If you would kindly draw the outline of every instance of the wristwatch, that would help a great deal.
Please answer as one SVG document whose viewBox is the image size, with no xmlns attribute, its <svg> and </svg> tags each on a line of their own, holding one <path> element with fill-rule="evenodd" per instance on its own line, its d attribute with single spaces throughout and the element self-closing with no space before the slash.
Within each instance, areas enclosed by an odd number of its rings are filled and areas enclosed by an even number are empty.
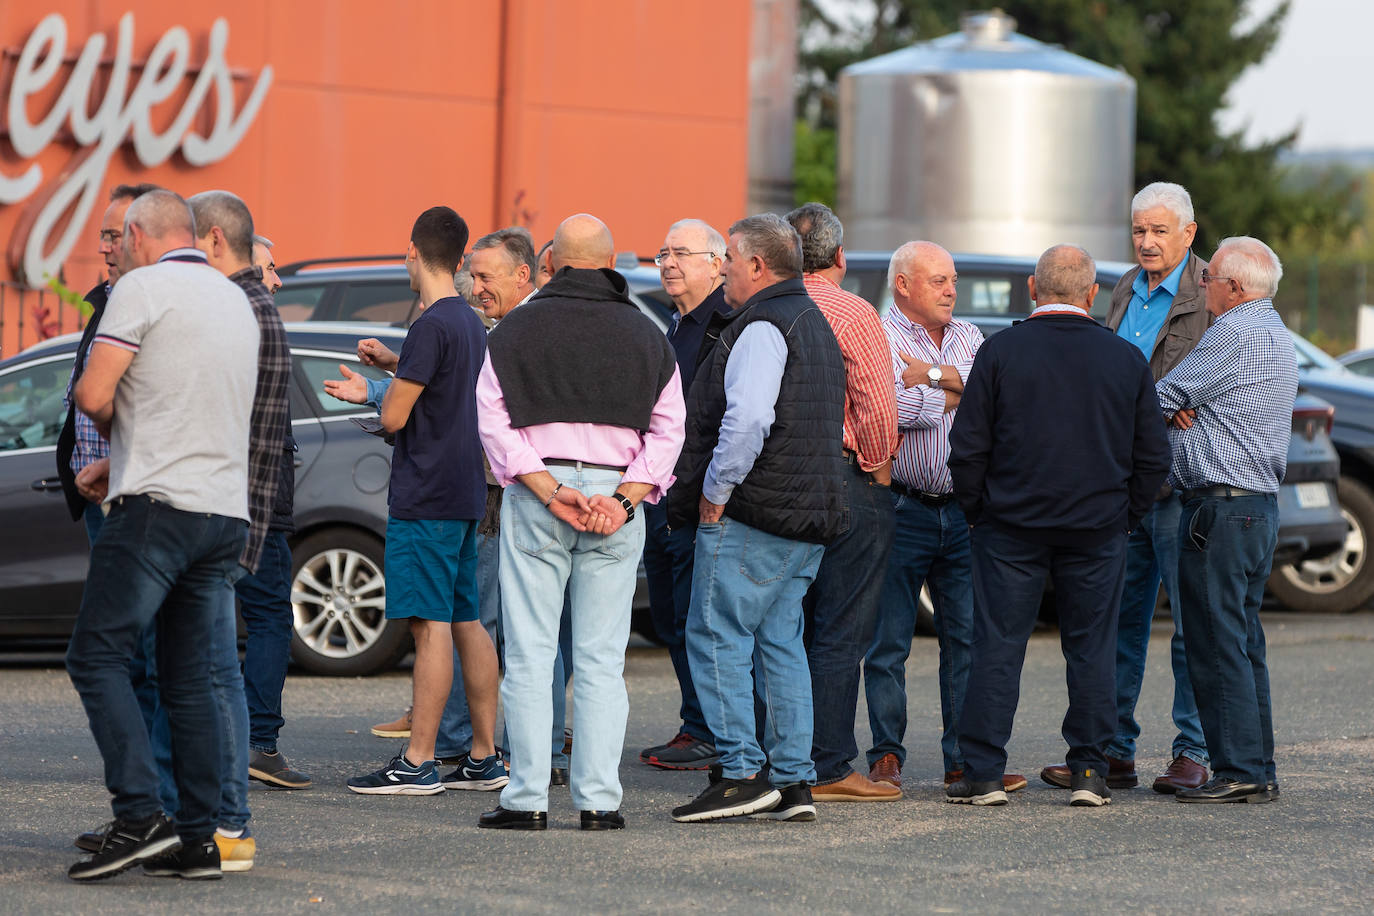
<svg viewBox="0 0 1374 916">
<path fill-rule="evenodd" d="M 626 521 L 627 523 L 633 519 L 635 514 L 635 508 L 630 499 L 618 492 L 610 494 L 620 502 L 626 513 Z"/>
<path fill-rule="evenodd" d="M 938 365 L 934 365 L 928 370 L 927 374 L 929 381 L 929 387 L 934 388 L 939 388 L 943 375 L 942 368 Z"/>
</svg>

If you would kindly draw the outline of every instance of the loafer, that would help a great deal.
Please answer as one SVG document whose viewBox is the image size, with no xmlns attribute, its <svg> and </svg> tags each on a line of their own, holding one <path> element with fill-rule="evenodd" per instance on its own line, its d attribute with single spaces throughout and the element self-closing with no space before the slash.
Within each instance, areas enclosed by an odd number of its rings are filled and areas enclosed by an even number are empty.
<svg viewBox="0 0 1374 916">
<path fill-rule="evenodd" d="M 553 767 L 550 772 L 550 786 L 567 786 L 569 783 L 569 772 L 567 768 Z"/>
<path fill-rule="evenodd" d="M 1009 792 L 1017 791 L 1026 787 L 1028 782 L 1025 776 L 1020 774 L 1004 774 L 1002 778 L 1004 791 Z M 947 786 L 959 781 L 963 776 L 963 770 L 946 771 L 944 775 L 944 784 Z"/>
<path fill-rule="evenodd" d="M 896 801 L 904 797 L 901 789 L 887 782 L 877 782 L 855 771 L 851 771 L 846 777 L 840 780 L 812 787 L 810 793 L 812 801 L 825 802 L 885 802 Z"/>
<path fill-rule="evenodd" d="M 250 778 L 281 788 L 294 789 L 308 789 L 312 784 L 310 777 L 292 768 L 284 755 L 278 752 L 268 753 L 261 751 L 253 751 L 250 758 L 249 769 Z"/>
<path fill-rule="evenodd" d="M 1108 770 L 1105 777 L 1107 787 L 1114 789 L 1126 789 L 1136 787 L 1139 781 L 1133 760 L 1123 760 L 1107 756 Z M 1044 767 L 1040 773 L 1041 781 L 1058 788 L 1071 788 L 1072 780 L 1072 771 L 1066 763 Z"/>
<path fill-rule="evenodd" d="M 1266 783 L 1246 783 L 1222 777 L 1216 777 L 1199 787 L 1179 790 L 1174 794 L 1178 801 L 1188 803 L 1266 803 L 1272 799 Z"/>
<path fill-rule="evenodd" d="M 625 825 L 625 820 L 618 810 L 610 811 L 582 810 L 580 814 L 580 830 L 601 830 L 624 829 Z"/>
<path fill-rule="evenodd" d="M 373 725 L 370 730 L 373 735 L 385 738 L 409 738 L 411 733 L 412 707 L 407 707 L 403 714 L 397 719 L 391 722 Z"/>
<path fill-rule="evenodd" d="M 1162 794 L 1174 794 L 1181 790 L 1199 788 L 1207 782 L 1208 768 L 1185 756 L 1180 755 L 1173 760 L 1162 774 L 1154 780 L 1152 786 L 1153 790 Z"/>
<path fill-rule="evenodd" d="M 498 805 L 495 809 L 480 815 L 478 826 L 482 828 L 519 830 L 547 830 L 547 814 L 543 811 L 517 811 L 506 809 Z"/>
<path fill-rule="evenodd" d="M 901 763 L 895 754 L 889 753 L 879 758 L 871 767 L 869 777 L 871 781 L 888 783 L 900 789 L 902 784 L 901 769 Z"/>
</svg>

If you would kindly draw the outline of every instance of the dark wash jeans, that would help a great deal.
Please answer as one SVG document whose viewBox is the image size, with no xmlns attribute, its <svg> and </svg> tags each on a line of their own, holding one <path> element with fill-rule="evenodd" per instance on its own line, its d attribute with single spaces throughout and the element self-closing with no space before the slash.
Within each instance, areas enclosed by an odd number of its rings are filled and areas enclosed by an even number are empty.
<svg viewBox="0 0 1374 916">
<path fill-rule="evenodd" d="M 891 490 L 875 483 L 857 464 L 846 464 L 846 479 L 850 509 L 850 528 L 825 549 L 815 580 L 803 601 L 805 626 L 804 637 L 812 684 L 814 726 L 811 753 L 819 785 L 840 781 L 852 772 L 851 762 L 859 753 L 854 734 L 862 662 L 873 637 L 895 521 Z"/>
<path fill-rule="evenodd" d="M 970 781 L 997 781 L 1006 773 L 1006 749 L 1019 696 L 1019 685 L 1027 643 L 1034 628 L 1047 578 L 1054 582 L 1062 649 L 1067 665 L 1068 708 L 1061 731 L 1070 748 L 1065 759 L 1072 772 L 1092 768 L 1106 772 L 1105 749 L 1116 729 L 1115 674 L 1117 623 L 1126 559 L 1126 532 L 1094 547 L 1056 547 L 1024 540 L 986 523 L 972 529 L 972 552 L 974 607 L 974 641 L 968 687 L 959 721 L 959 740 Z"/>
<path fill-rule="evenodd" d="M 666 498 L 656 504 L 642 503 L 646 524 L 646 539 L 643 559 L 649 588 L 652 620 L 657 635 L 667 648 L 680 687 L 682 731 L 701 741 L 715 742 L 705 721 L 692 677 L 686 649 L 686 626 L 691 597 L 695 549 L 695 527 L 686 527 L 670 530 L 667 523 Z"/>
<path fill-rule="evenodd" d="M 266 536 L 257 573 L 244 575 L 236 584 L 235 589 L 247 635 L 243 669 L 244 686 L 250 723 L 248 745 L 253 751 L 276 752 L 279 732 L 285 722 L 281 712 L 281 697 L 287 673 L 290 645 L 293 633 L 293 614 L 290 595 L 292 557 L 285 533 L 273 528 Z"/>
<path fill-rule="evenodd" d="M 1279 518 L 1276 496 L 1203 497 L 1184 504 L 1180 524 L 1179 594 L 1188 664 L 1214 776 L 1261 784 L 1276 778 L 1270 689 L 1264 636 L 1259 611 L 1277 537 Z"/>
<path fill-rule="evenodd" d="M 85 707 L 92 732 L 104 760 L 106 785 L 111 793 L 114 816 L 138 821 L 159 813 L 158 776 L 146 726 L 130 680 L 130 661 L 145 630 L 155 620 L 160 701 L 168 716 L 178 797 L 177 830 L 183 841 L 195 841 L 213 834 L 220 802 L 221 734 L 218 709 L 211 687 L 209 655 L 214 614 L 244 543 L 246 522 L 224 516 L 183 512 L 141 495 L 116 500 L 93 548 L 83 599 L 67 654 L 67 669 Z"/>
</svg>

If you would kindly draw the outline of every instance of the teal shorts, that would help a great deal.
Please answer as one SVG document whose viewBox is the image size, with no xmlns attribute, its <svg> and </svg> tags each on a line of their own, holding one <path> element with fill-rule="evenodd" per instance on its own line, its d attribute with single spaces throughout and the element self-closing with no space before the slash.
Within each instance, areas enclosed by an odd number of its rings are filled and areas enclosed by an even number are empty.
<svg viewBox="0 0 1374 916">
<path fill-rule="evenodd" d="M 388 518 L 385 551 L 386 615 L 388 619 L 419 618 L 443 622 L 475 621 L 479 619 L 479 606 L 476 582 L 477 560 L 476 520 L 408 520 Z"/>
</svg>

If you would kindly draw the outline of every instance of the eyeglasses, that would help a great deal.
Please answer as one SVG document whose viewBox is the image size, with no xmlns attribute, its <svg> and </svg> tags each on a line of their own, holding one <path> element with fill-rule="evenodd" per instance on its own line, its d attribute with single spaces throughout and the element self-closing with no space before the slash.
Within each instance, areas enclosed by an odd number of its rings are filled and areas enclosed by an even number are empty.
<svg viewBox="0 0 1374 916">
<path fill-rule="evenodd" d="M 112 246 L 117 245 L 122 238 L 122 231 L 118 230 L 101 230 L 99 233 L 99 241 L 104 244 L 108 244 Z"/>
<path fill-rule="evenodd" d="M 1235 282 L 1234 278 L 1226 277 L 1222 277 L 1211 275 L 1205 267 L 1201 272 L 1200 277 L 1200 283 L 1207 284 L 1217 281 Z"/>
<path fill-rule="evenodd" d="M 683 258 L 693 255 L 707 255 L 711 257 L 720 257 L 715 252 L 707 250 L 699 251 L 674 250 L 670 251 L 666 250 L 662 250 L 654 257 L 654 262 L 656 266 L 661 267 L 669 261 Z"/>
</svg>

